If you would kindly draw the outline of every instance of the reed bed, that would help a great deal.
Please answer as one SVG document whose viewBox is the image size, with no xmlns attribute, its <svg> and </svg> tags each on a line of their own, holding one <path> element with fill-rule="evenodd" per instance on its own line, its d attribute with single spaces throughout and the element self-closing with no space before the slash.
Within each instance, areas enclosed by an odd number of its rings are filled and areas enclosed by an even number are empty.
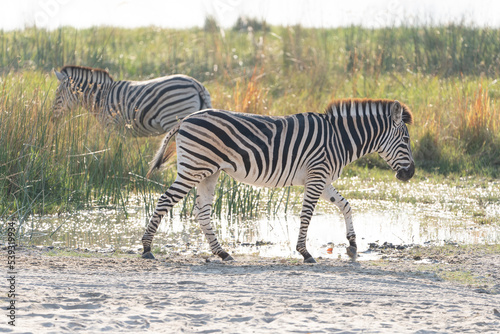
<svg viewBox="0 0 500 334">
<path fill-rule="evenodd" d="M 498 178 L 500 174 L 500 118 L 499 112 L 500 82 L 500 30 L 457 25 L 434 27 L 404 27 L 374 30 L 355 27 L 332 29 L 308 29 L 301 27 L 270 27 L 262 24 L 254 29 L 239 28 L 223 32 L 208 24 L 206 29 L 172 30 L 152 27 L 135 29 L 100 27 L 81 30 L 62 28 L 52 31 L 29 28 L 20 31 L 0 32 L 0 220 L 25 219 L 30 215 L 62 212 L 92 207 L 125 207 L 129 201 L 140 198 L 150 213 L 158 196 L 176 176 L 171 167 L 149 180 L 145 178 L 147 166 L 162 138 L 130 138 L 113 129 L 104 129 L 85 110 L 76 110 L 57 120 L 51 111 L 57 81 L 52 71 L 68 64 L 106 68 L 117 79 L 139 80 L 175 73 L 191 75 L 204 83 L 211 93 L 213 104 L 216 108 L 263 114 L 280 115 L 311 111 L 322 112 L 332 98 L 351 97 L 394 98 L 408 104 L 413 110 L 416 122 L 411 128 L 418 173 Z M 249 215 L 269 214 L 290 206 L 290 190 L 266 191 L 239 184 L 222 175 L 214 204 L 214 215 Z M 345 172 L 349 175 L 363 175 L 366 168 L 388 168 L 377 156 L 370 156 L 360 160 Z M 184 200 L 182 212 L 186 215 L 192 214 L 194 191 Z"/>
</svg>

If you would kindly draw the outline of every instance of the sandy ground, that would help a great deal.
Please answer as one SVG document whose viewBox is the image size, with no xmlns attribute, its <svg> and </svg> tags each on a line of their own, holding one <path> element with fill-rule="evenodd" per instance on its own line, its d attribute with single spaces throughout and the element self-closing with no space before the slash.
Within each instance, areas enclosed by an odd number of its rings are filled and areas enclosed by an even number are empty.
<svg viewBox="0 0 500 334">
<path fill-rule="evenodd" d="M 73 256 L 50 256 L 48 252 L 34 249 L 20 249 L 17 255 L 17 275 L 16 290 L 18 294 L 16 327 L 8 326 L 5 317 L 0 326 L 0 332 L 51 333 L 81 332 L 88 333 L 102 332 L 213 333 L 454 333 L 500 332 L 500 254 L 492 253 L 441 258 L 428 265 L 417 256 L 400 253 L 392 254 L 384 260 L 359 262 L 354 264 L 347 261 L 318 259 L 318 265 L 305 265 L 289 259 L 270 259 L 236 256 L 237 262 L 223 263 L 212 257 L 207 261 L 201 257 L 159 256 L 159 260 L 141 260 L 136 254 L 122 257 L 84 254 Z M 474 284 L 440 279 L 439 270 L 470 273 Z M 2 293 L 2 306 L 9 302 Z"/>
</svg>

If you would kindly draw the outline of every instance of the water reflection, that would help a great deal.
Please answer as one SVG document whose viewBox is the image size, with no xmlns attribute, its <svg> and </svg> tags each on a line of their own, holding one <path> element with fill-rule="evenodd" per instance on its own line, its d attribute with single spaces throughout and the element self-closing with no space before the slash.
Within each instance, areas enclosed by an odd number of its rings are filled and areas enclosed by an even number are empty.
<svg viewBox="0 0 500 334">
<path fill-rule="evenodd" d="M 351 205 L 355 211 L 354 219 L 360 253 L 366 251 L 371 243 L 391 243 L 395 245 L 454 242 L 462 244 L 500 243 L 500 224 L 498 220 L 482 225 L 475 222 L 464 211 L 443 209 L 440 204 L 406 203 L 395 203 L 390 201 L 370 200 L 350 200 Z M 111 249 L 120 249 L 124 251 L 139 251 L 142 247 L 140 241 L 148 218 L 142 207 L 132 207 L 125 211 L 107 210 L 82 211 L 72 214 L 34 218 L 25 225 L 25 235 L 30 236 L 26 241 L 34 245 L 57 246 L 103 251 Z M 279 214 L 274 216 L 249 220 L 240 218 L 214 219 L 213 224 L 219 234 L 219 239 L 232 254 L 253 254 L 266 257 L 300 257 L 295 248 L 300 223 L 298 214 Z M 344 220 L 336 208 L 321 202 L 311 222 L 308 235 L 308 247 L 313 256 L 327 258 L 346 257 L 344 249 L 346 245 Z M 162 247 L 168 252 L 189 253 L 210 253 L 208 245 L 197 224 L 192 218 L 181 218 L 177 210 L 171 218 L 164 219 L 153 244 Z M 498 213 L 498 205 L 489 208 Z M 368 254 L 362 254 L 362 258 L 368 258 Z M 331 247 L 331 254 L 327 251 Z"/>
</svg>

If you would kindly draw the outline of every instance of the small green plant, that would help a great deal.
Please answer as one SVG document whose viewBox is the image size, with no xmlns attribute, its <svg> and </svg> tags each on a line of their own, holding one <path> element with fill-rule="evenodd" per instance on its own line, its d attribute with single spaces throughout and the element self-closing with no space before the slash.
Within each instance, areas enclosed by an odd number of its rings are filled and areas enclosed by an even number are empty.
<svg viewBox="0 0 500 334">
<path fill-rule="evenodd" d="M 455 282 L 465 285 L 475 287 L 482 286 L 487 282 L 483 279 L 479 278 L 474 275 L 469 271 L 455 270 L 439 270 L 435 273 L 438 277 L 444 280 Z"/>
</svg>

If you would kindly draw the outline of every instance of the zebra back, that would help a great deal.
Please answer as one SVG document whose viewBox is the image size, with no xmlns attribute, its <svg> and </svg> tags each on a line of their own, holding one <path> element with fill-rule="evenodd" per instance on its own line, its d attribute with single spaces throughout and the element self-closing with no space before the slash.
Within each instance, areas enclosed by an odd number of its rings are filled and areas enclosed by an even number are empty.
<svg viewBox="0 0 500 334">
<path fill-rule="evenodd" d="M 77 89 L 81 91 L 86 90 L 90 88 L 95 84 L 100 84 L 109 83 L 114 81 L 112 77 L 109 72 L 103 69 L 94 68 L 79 66 L 71 65 L 67 65 L 62 68 L 60 74 L 64 75 L 64 79 L 69 79 L 70 83 L 73 87 L 73 89 Z"/>
</svg>

